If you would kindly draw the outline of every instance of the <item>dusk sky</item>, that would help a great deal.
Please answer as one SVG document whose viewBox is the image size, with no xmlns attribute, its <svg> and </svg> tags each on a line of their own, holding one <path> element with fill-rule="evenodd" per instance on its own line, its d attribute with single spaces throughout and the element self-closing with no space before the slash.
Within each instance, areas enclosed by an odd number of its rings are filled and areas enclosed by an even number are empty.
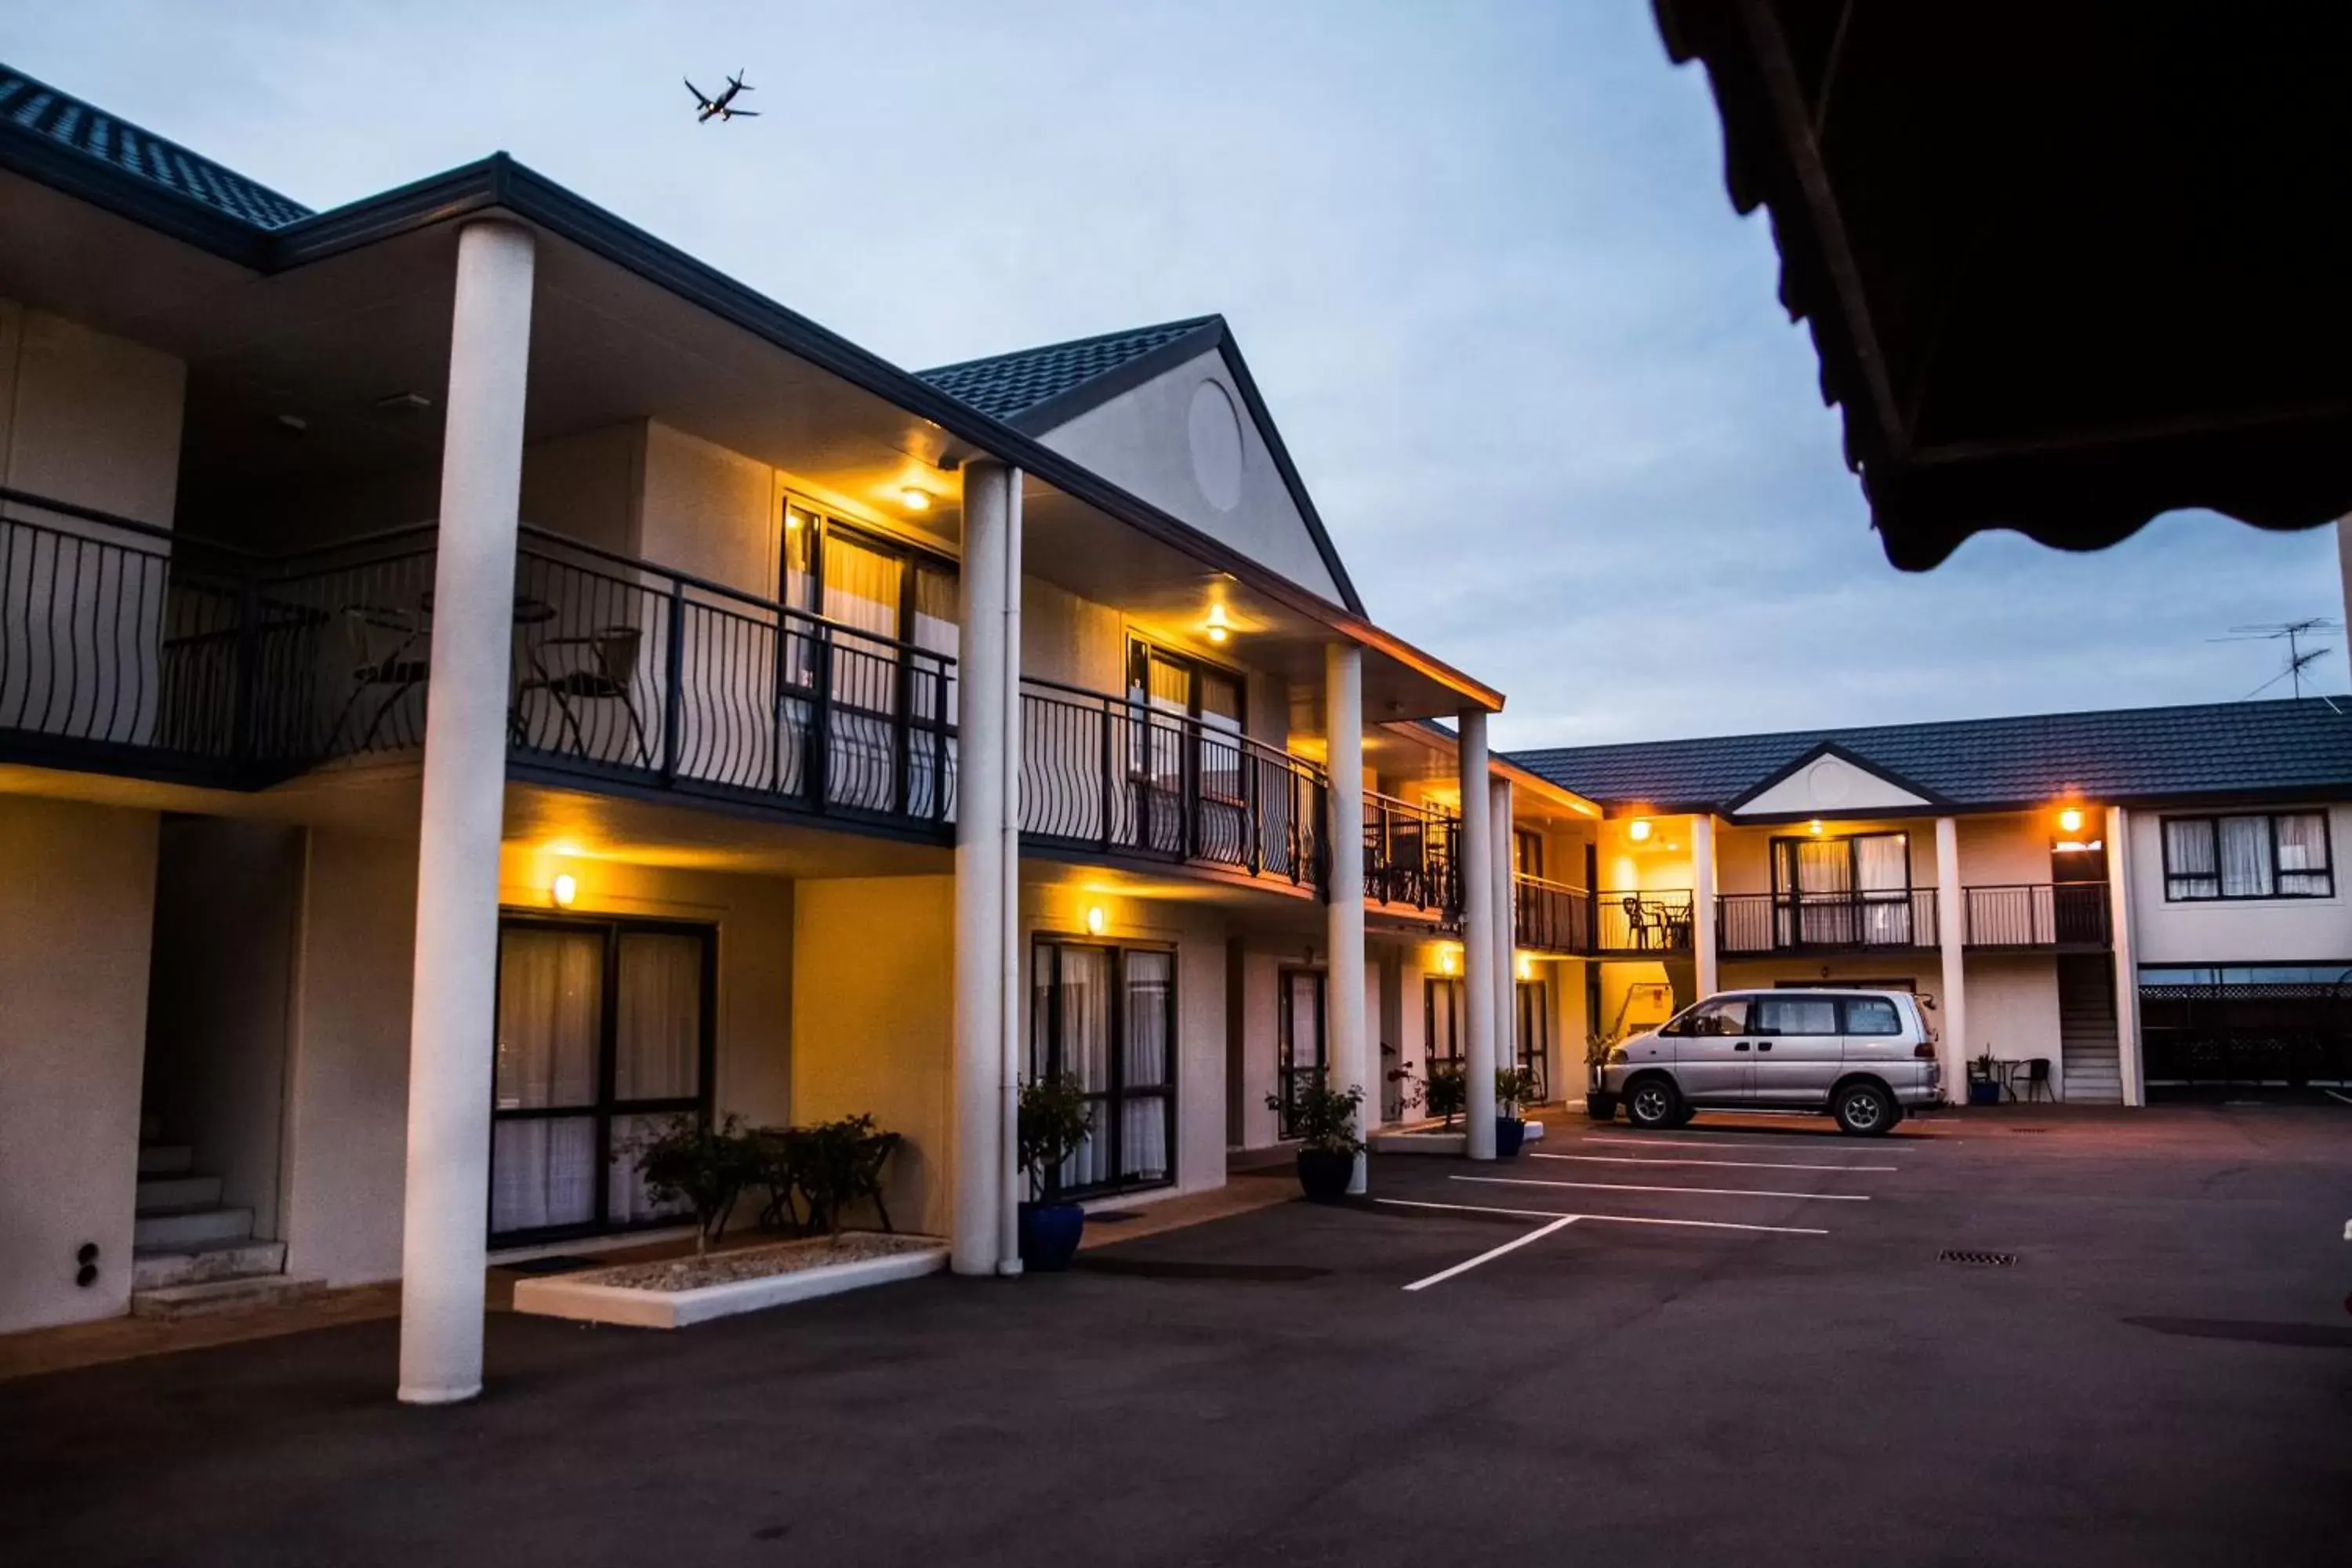
<svg viewBox="0 0 2352 1568">
<path fill-rule="evenodd" d="M 0 58 L 320 208 L 501 150 L 824 325 L 909 368 L 1213 310 L 1225 314 L 1374 617 L 1509 693 L 1497 740 L 1514 747 L 2243 698 L 2280 668 L 2271 644 L 2210 642 L 2234 626 L 2342 613 L 2332 531 L 2273 536 L 2210 516 L 2171 516 L 2106 553 L 2068 557 L 2009 535 L 1977 540 L 1924 577 L 1886 565 L 1819 390 L 1811 341 L 1777 305 L 1778 258 L 1765 221 L 1734 216 L 1721 183 L 1719 125 L 1703 75 L 1669 65 L 1643 0 L 1541 4 L 1068 3 L 565 5 L 112 5 L 84 2 L 0 16 Z M 712 88 L 744 67 L 762 118 L 698 127 L 681 75 Z M 2347 689 L 2339 633 L 2317 688 Z"/>
</svg>

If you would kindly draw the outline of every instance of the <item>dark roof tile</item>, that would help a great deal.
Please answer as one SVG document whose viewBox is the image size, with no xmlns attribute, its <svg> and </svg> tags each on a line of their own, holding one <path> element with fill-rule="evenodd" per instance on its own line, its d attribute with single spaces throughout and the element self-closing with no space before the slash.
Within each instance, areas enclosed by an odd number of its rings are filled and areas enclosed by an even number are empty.
<svg viewBox="0 0 2352 1568">
<path fill-rule="evenodd" d="M 2224 796 L 2352 787 L 2352 709 L 2313 699 L 2069 713 L 1518 752 L 1509 760 L 1564 787 L 1605 803 L 1721 808 L 1822 745 L 1830 744 L 1964 807 L 2016 805 L 2076 793 L 2092 799 L 2135 802 L 2173 797 Z"/>
<path fill-rule="evenodd" d="M 993 417 L 1007 422 L 1213 323 L 1217 318 L 1202 317 L 1028 349 L 917 372 L 918 377 Z"/>
<path fill-rule="evenodd" d="M 251 180 L 5 66 L 0 64 L 0 120 L 47 138 L 79 153 L 264 229 L 278 228 L 312 216 L 311 210 Z"/>
</svg>

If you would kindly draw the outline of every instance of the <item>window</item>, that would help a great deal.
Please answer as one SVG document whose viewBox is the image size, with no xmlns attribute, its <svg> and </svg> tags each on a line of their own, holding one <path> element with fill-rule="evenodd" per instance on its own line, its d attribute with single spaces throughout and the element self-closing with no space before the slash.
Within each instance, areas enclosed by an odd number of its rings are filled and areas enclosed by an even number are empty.
<svg viewBox="0 0 2352 1568">
<path fill-rule="evenodd" d="M 1071 1073 L 1090 1102 L 1093 1116 L 1087 1140 L 1045 1183 L 1048 1194 L 1066 1197 L 1164 1185 L 1173 1182 L 1174 1117 L 1175 954 L 1168 950 L 1045 940 L 1034 948 L 1029 1071 L 1035 1078 Z"/>
<path fill-rule="evenodd" d="M 1785 1037 L 1802 1036 L 1835 1036 L 1838 1032 L 1837 998 L 1790 994 L 1776 994 L 1757 999 L 1752 1033 L 1761 1036 Z"/>
<path fill-rule="evenodd" d="M 1748 997 L 1735 997 L 1711 1000 L 1696 1005 L 1662 1028 L 1660 1034 L 1675 1037 L 1705 1037 L 1737 1036 L 1747 1032 L 1747 1019 L 1749 1005 Z"/>
<path fill-rule="evenodd" d="M 1426 1060 L 1431 1070 L 1442 1065 L 1459 1070 L 1464 1058 L 1466 1025 L 1466 1004 L 1461 978 L 1431 976 L 1424 980 L 1424 1012 Z"/>
<path fill-rule="evenodd" d="M 1911 946 L 1914 942 L 1908 836 L 1898 832 L 1838 837 L 1778 837 L 1772 841 L 1774 888 L 1773 945 L 1780 949 L 1811 946 Z"/>
<path fill-rule="evenodd" d="M 708 1119 L 712 1042 L 713 946 L 709 928 L 657 922 L 513 917 L 501 921 L 496 1018 L 489 1232 L 500 1244 L 627 1228 L 676 1217 L 648 1199 L 629 1152 L 635 1142 L 681 1112 Z"/>
<path fill-rule="evenodd" d="M 1877 997 L 1849 998 L 1844 1004 L 1844 1034 L 1855 1036 L 1894 1036 L 1903 1032 L 1897 1009 L 1890 1000 Z"/>
<path fill-rule="evenodd" d="M 2329 828 L 2325 812 L 2311 812 L 2168 818 L 2162 823 L 2166 897 L 2168 901 L 2333 897 Z"/>
<path fill-rule="evenodd" d="M 1328 1069 L 1325 977 L 1323 972 L 1285 969 L 1278 978 L 1277 1063 L 1279 1110 L 1278 1136 L 1286 1139 L 1297 1136 L 1297 1109 L 1306 1087 L 1322 1082 Z"/>
<path fill-rule="evenodd" d="M 1517 875 L 1538 879 L 1544 878 L 1544 846 L 1541 835 L 1534 830 L 1514 827 L 1514 870 Z"/>
</svg>

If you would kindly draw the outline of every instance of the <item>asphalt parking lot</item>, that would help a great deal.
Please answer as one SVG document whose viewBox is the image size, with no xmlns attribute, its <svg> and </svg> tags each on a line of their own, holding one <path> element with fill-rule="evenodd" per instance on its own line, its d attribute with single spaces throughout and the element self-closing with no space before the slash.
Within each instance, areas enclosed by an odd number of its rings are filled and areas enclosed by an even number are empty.
<svg viewBox="0 0 2352 1568">
<path fill-rule="evenodd" d="M 470 1407 L 414 1412 L 391 1405 L 392 1327 L 371 1323 L 0 1384 L 0 1510 L 9 1551 L 29 1563 L 1416 1563 L 1498 1560 L 1623 1563 L 2339 1563 L 2352 1521 L 2352 1110 L 2253 1107 L 2097 1115 L 2015 1110 L 1914 1121 L 1882 1141 L 1840 1139 L 1824 1123 L 1717 1120 L 1664 1135 L 1570 1122 L 1504 1167 L 1391 1155 L 1376 1163 L 1372 1202 L 1329 1209 L 1295 1203 L 1101 1250 L 1069 1276 L 1004 1284 L 933 1279 L 660 1336 L 500 1316 L 490 1326 L 490 1394 Z"/>
</svg>

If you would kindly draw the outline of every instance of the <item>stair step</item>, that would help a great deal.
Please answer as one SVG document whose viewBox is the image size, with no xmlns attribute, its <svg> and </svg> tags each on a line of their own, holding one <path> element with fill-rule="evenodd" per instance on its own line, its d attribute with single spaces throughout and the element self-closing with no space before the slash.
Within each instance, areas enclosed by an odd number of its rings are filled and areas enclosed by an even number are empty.
<svg viewBox="0 0 2352 1568">
<path fill-rule="evenodd" d="M 142 1176 L 185 1173 L 192 1169 L 194 1152 L 191 1145 L 146 1142 L 139 1147 L 138 1173 Z"/>
<path fill-rule="evenodd" d="M 143 1215 L 214 1207 L 220 1204 L 223 1184 L 219 1176 L 183 1173 L 155 1175 L 142 1175 L 137 1184 L 135 1214 Z"/>
<path fill-rule="evenodd" d="M 244 1308 L 283 1304 L 320 1293 L 325 1289 L 323 1280 L 274 1274 L 176 1285 L 134 1292 L 131 1299 L 131 1314 L 142 1318 L 177 1318 Z"/>
<path fill-rule="evenodd" d="M 137 1215 L 134 1219 L 134 1249 L 152 1251 L 186 1247 L 193 1244 L 224 1240 L 251 1239 L 253 1215 L 249 1207 L 203 1207 L 173 1212 Z"/>
<path fill-rule="evenodd" d="M 133 1250 L 132 1288 L 134 1291 L 226 1279 L 277 1275 L 284 1268 L 286 1245 L 283 1241 L 230 1238 L 156 1250 Z"/>
</svg>

